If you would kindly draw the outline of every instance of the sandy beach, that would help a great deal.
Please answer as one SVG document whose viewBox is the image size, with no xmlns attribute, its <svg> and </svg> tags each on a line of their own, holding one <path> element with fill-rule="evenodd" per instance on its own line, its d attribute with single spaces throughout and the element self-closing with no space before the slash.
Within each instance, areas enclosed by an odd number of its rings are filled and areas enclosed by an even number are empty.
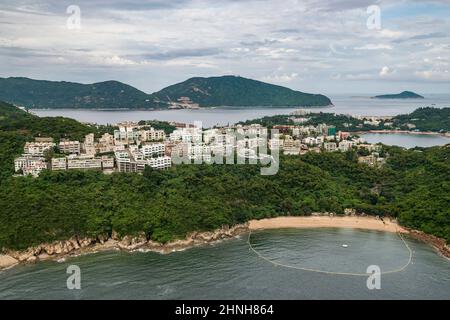
<svg viewBox="0 0 450 320">
<path fill-rule="evenodd" d="M 270 219 L 256 220 L 250 221 L 249 229 L 252 230 L 273 229 L 290 228 L 327 228 L 331 227 L 342 228 L 352 228 L 393 232 L 408 233 L 408 231 L 386 217 L 383 221 L 374 217 L 364 216 L 365 217 L 357 216 L 334 217 L 324 216 L 308 216 L 306 217 L 279 217 Z"/>
</svg>

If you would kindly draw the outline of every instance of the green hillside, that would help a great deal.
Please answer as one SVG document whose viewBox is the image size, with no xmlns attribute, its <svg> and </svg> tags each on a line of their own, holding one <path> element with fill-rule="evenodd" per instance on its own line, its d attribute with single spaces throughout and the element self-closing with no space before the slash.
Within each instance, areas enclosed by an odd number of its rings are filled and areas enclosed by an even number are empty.
<svg viewBox="0 0 450 320">
<path fill-rule="evenodd" d="M 84 84 L 69 82 L 60 82 L 52 81 L 36 80 L 25 78 L 0 78 L 0 100 L 30 108 L 79 108 L 83 109 L 104 108 L 108 109 L 125 108 L 145 108 L 154 107 L 152 99 L 145 93 L 133 87 L 117 81 L 109 81 L 90 84 Z"/>
<path fill-rule="evenodd" d="M 379 99 L 424 99 L 424 97 L 420 95 L 410 91 L 404 91 L 398 94 L 393 94 L 379 95 L 372 98 Z"/>
<path fill-rule="evenodd" d="M 203 78 L 197 77 L 189 79 L 181 83 L 170 86 L 158 92 L 154 93 L 154 97 L 162 101 L 176 101 L 183 97 L 189 97 L 191 101 L 204 107 L 225 106 L 304 106 L 308 107 L 321 106 L 327 106 L 332 104 L 331 100 L 325 96 L 300 92 L 283 87 L 241 77 L 232 76 Z"/>
</svg>

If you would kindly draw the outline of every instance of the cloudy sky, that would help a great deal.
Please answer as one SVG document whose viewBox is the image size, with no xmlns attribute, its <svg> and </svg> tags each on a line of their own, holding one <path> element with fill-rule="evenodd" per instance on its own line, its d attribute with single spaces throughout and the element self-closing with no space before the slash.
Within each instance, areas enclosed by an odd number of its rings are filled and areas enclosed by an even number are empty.
<svg viewBox="0 0 450 320">
<path fill-rule="evenodd" d="M 87 83 L 114 79 L 127 83 L 149 93 L 193 76 L 238 75 L 287 86 L 302 91 L 328 94 L 343 93 L 382 93 L 412 90 L 422 93 L 450 93 L 450 1 L 388 0 L 209 0 L 88 0 L 33 0 L 0 0 L 0 77 L 23 76 L 40 79 L 73 81 Z M 376 25 L 375 12 L 367 8 L 374 5 L 380 8 L 380 26 Z M 68 9 L 72 4 L 80 8 L 80 25 L 75 12 Z"/>
</svg>

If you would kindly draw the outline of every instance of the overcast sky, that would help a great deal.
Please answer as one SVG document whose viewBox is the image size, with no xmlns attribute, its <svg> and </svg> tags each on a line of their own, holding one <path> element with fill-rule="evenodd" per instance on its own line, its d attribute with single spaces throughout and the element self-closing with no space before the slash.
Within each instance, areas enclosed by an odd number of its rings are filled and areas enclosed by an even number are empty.
<svg viewBox="0 0 450 320">
<path fill-rule="evenodd" d="M 87 83 L 109 80 L 119 80 L 149 93 L 194 76 L 239 75 L 289 87 L 297 90 L 327 94 L 342 93 L 392 93 L 410 89 L 420 93 L 450 93 L 450 1 L 332 0 L 325 1 L 311 0 L 147 0 L 96 0 L 82 1 L 46 0 L 40 1 L 0 0 L 0 77 L 23 76 L 39 79 L 73 81 Z M 81 10 L 80 29 L 69 28 L 67 7 L 76 4 Z M 367 21 L 372 22 L 366 8 L 377 4 L 381 10 L 381 29 L 368 28 Z"/>
</svg>

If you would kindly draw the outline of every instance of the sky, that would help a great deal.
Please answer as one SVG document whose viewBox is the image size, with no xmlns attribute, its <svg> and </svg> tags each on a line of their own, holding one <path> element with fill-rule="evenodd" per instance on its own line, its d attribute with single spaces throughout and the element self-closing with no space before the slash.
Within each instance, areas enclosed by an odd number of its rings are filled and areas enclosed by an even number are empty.
<svg viewBox="0 0 450 320">
<path fill-rule="evenodd" d="M 237 75 L 284 86 L 300 91 L 327 94 L 349 93 L 358 94 L 374 94 L 393 93 L 410 90 L 423 94 L 432 93 L 450 93 L 450 1 L 402 0 L 303 0 L 118 0 L 33 0 L 0 0 L 0 77 L 21 76 L 37 79 L 91 83 L 109 80 L 118 80 L 150 93 L 195 76 Z"/>
</svg>

